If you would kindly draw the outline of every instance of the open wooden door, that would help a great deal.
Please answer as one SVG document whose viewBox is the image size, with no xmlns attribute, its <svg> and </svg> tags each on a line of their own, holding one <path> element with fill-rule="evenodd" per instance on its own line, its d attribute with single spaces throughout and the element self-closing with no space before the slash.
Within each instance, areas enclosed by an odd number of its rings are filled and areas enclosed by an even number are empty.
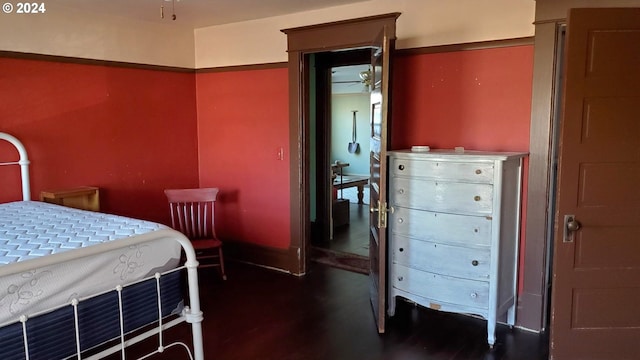
<svg viewBox="0 0 640 360">
<path fill-rule="evenodd" d="M 370 148 L 370 243 L 369 251 L 370 263 L 370 298 L 379 333 L 383 333 L 385 329 L 386 309 L 386 276 L 387 244 L 386 240 L 387 198 L 387 160 L 386 155 L 389 137 L 388 130 L 390 126 L 389 107 L 390 54 L 394 42 L 387 36 L 386 26 L 375 40 L 372 49 L 372 61 L 371 65 L 372 73 L 371 89 Z"/>
<path fill-rule="evenodd" d="M 564 106 L 561 125 L 558 191 L 555 225 L 550 354 L 552 359 L 637 359 L 640 354 L 640 195 L 640 117 L 640 9 L 625 8 L 607 9 L 570 9 L 567 29 Z"/>
</svg>

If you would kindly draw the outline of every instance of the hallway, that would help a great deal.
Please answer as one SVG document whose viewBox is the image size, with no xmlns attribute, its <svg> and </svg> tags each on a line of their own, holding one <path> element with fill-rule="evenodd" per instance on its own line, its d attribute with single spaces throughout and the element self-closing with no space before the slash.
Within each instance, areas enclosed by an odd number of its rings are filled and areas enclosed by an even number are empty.
<svg viewBox="0 0 640 360">
<path fill-rule="evenodd" d="M 315 246 L 311 250 L 311 261 L 328 265 L 347 270 L 367 274 L 369 270 L 369 205 L 367 205 L 369 198 L 368 187 L 365 187 L 364 196 L 364 200 L 365 204 L 358 204 L 356 188 L 352 188 L 344 189 L 342 194 L 339 194 L 339 198 L 349 199 L 349 224 L 336 227 L 334 229 L 333 239 Z"/>
</svg>

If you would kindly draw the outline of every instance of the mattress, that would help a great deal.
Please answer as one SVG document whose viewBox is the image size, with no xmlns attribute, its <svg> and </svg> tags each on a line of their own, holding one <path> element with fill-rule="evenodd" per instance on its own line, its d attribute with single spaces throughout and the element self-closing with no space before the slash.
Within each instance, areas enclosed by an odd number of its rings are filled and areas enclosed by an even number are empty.
<svg viewBox="0 0 640 360">
<path fill-rule="evenodd" d="M 80 210 L 47 203 L 31 201 L 0 204 L 0 326 L 16 321 L 22 315 L 30 316 L 84 297 L 113 289 L 118 285 L 126 285 L 156 273 L 175 268 L 179 262 L 182 246 L 167 233 L 168 227 L 157 223 L 114 215 Z M 124 241 L 130 241 L 131 245 L 119 247 Z M 134 238 L 145 240 L 136 242 Z"/>
</svg>

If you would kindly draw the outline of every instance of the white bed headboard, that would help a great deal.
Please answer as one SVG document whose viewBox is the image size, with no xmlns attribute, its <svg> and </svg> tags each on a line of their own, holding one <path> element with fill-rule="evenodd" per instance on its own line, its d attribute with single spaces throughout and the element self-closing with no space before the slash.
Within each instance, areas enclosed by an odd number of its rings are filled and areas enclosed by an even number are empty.
<svg viewBox="0 0 640 360">
<path fill-rule="evenodd" d="M 17 150 L 19 154 L 19 161 L 7 162 L 0 162 L 0 165 L 20 165 L 21 169 L 22 191 L 24 201 L 30 201 L 30 183 L 28 167 L 29 163 L 26 150 L 24 146 L 18 139 L 11 135 L 6 133 L 0 132 L 0 139 L 6 140 L 13 145 Z"/>
</svg>

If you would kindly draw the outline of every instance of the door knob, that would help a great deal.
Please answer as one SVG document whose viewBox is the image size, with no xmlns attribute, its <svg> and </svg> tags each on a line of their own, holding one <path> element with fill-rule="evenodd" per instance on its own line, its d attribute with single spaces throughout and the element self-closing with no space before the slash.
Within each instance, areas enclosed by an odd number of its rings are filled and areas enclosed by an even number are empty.
<svg viewBox="0 0 640 360">
<path fill-rule="evenodd" d="M 574 217 L 567 222 L 567 230 L 572 231 L 572 232 L 575 231 L 579 230 L 581 227 L 581 225 Z"/>
<path fill-rule="evenodd" d="M 563 242 L 567 243 L 574 241 L 575 234 L 581 227 L 580 222 L 576 220 L 575 215 L 565 215 L 564 218 Z"/>
</svg>

